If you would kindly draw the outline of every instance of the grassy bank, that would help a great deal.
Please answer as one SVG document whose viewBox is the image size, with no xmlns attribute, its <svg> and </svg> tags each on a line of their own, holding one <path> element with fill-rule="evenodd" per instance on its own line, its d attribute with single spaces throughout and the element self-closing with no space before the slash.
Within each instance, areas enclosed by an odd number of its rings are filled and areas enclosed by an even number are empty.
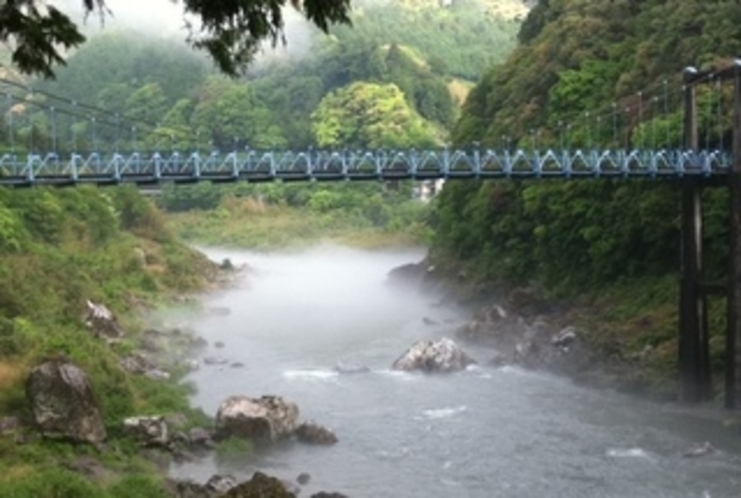
<svg viewBox="0 0 741 498">
<path fill-rule="evenodd" d="M 132 188 L 95 189 L 81 188 L 70 189 L 0 190 L 0 251 L 4 260 L 0 270 L 0 417 L 19 417 L 25 428 L 0 436 L 0 497 L 139 497 L 164 496 L 163 487 L 153 465 L 139 456 L 137 445 L 121 436 L 121 419 L 135 415 L 183 413 L 193 418 L 201 417 L 188 407 L 189 388 L 179 383 L 176 374 L 169 382 L 126 373 L 119 365 L 121 355 L 133 350 L 142 327 L 140 312 L 166 303 L 172 295 L 204 289 L 217 272 L 212 262 L 183 244 L 165 227 L 160 212 Z M 89 447 L 41 439 L 27 423 L 31 420 L 30 406 L 25 395 L 25 381 L 30 370 L 45 357 L 66 355 L 91 377 L 110 436 L 102 452 Z M 104 304 L 116 313 L 127 334 L 119 348 L 113 349 L 84 326 L 85 301 L 89 299 Z M 93 477 L 81 475 L 79 462 L 96 461 Z"/>
<path fill-rule="evenodd" d="M 181 200 L 165 197 L 161 202 L 168 211 L 167 220 L 172 230 L 185 240 L 198 244 L 259 250 L 286 250 L 299 249 L 327 241 L 360 248 L 409 247 L 427 243 L 431 235 L 426 223 L 428 205 L 412 199 L 408 185 L 393 191 L 381 185 L 275 185 L 259 187 L 241 186 L 212 200 L 210 187 L 199 187 L 189 192 L 173 192 L 169 195 L 181 195 Z M 184 196 L 189 202 L 181 202 Z"/>
</svg>

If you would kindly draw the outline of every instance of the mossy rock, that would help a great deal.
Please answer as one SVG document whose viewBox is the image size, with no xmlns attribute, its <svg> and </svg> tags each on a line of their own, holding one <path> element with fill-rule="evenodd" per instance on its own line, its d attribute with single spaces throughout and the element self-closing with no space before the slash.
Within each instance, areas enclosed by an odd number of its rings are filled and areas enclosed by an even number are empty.
<svg viewBox="0 0 741 498">
<path fill-rule="evenodd" d="M 295 498 L 295 495 L 287 490 L 284 484 L 277 478 L 268 476 L 260 472 L 256 472 L 250 481 L 246 481 L 231 489 L 225 496 L 225 498 Z"/>
</svg>

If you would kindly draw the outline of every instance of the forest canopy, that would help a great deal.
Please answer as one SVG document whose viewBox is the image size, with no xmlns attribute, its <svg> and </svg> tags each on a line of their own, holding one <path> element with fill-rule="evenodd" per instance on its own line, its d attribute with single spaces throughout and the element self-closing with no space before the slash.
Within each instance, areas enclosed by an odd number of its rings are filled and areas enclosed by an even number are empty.
<svg viewBox="0 0 741 498">
<path fill-rule="evenodd" d="M 362 102 L 369 92 L 380 99 L 375 105 L 390 105 L 389 110 L 404 110 L 382 125 L 372 119 L 346 119 L 340 133 L 346 146 L 365 147 L 385 136 L 394 139 L 387 146 L 439 144 L 447 141 L 468 92 L 490 62 L 502 62 L 514 46 L 519 21 L 486 11 L 488 0 L 466 0 L 442 7 L 434 0 L 400 1 L 392 8 L 380 2 L 365 3 L 353 0 L 352 26 L 333 26 L 328 37 L 317 28 L 305 29 L 306 23 L 286 25 L 306 35 L 286 50 L 263 50 L 257 60 L 239 78 L 228 78 L 209 61 L 207 55 L 182 43 L 181 34 L 153 36 L 135 24 L 122 29 L 111 23 L 98 30 L 83 29 L 97 33 L 78 48 L 65 53 L 65 66 L 54 67 L 54 80 L 5 77 L 4 95 L 0 95 L 0 112 L 6 118 L 0 129 L 0 148 L 10 153 L 43 152 L 112 152 L 154 150 L 161 152 L 226 151 L 253 149 L 299 149 L 318 145 L 337 146 L 337 140 L 321 141 L 316 132 L 327 129 L 329 112 L 316 113 L 323 101 L 325 110 L 333 107 L 329 94 L 351 96 L 350 101 Z M 414 126 L 395 133 L 390 132 L 402 117 Z M 117 23 L 131 11 L 118 12 Z"/>
</svg>

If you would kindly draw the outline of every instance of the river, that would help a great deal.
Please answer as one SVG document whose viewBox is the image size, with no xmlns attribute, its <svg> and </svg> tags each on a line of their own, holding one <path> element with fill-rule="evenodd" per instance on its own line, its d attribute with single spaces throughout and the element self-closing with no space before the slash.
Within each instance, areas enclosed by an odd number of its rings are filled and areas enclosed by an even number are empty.
<svg viewBox="0 0 741 498">
<path fill-rule="evenodd" d="M 492 352 L 463 345 L 481 364 L 455 375 L 440 376 L 393 372 L 388 367 L 414 340 L 450 335 L 443 328 L 424 324 L 423 316 L 453 325 L 468 318 L 462 310 L 434 307 L 436 297 L 388 287 L 385 276 L 392 267 L 422 259 L 422 251 L 368 252 L 324 246 L 301 254 L 256 254 L 215 250 L 207 251 L 216 261 L 228 256 L 234 263 L 247 263 L 255 270 L 233 289 L 207 297 L 207 305 L 229 307 L 231 315 L 202 317 L 191 324 L 211 345 L 222 340 L 224 349 L 210 347 L 206 354 L 244 363 L 244 368 L 205 366 L 188 377 L 199 389 L 192 402 L 212 415 L 227 396 L 278 394 L 299 404 L 302 419 L 312 419 L 334 430 L 341 442 L 331 447 L 288 446 L 255 454 L 243 461 L 221 466 L 212 458 L 173 466 L 173 476 L 203 481 L 218 471 L 246 479 L 257 469 L 293 482 L 299 473 L 308 472 L 313 478 L 300 494 L 305 497 L 318 490 L 339 491 L 355 498 L 457 497 L 674 498 L 738 498 L 741 494 L 741 438 L 714 420 L 613 393 L 579 387 L 564 379 L 509 367 L 495 368 L 485 365 Z M 720 452 L 704 458 L 682 458 L 683 451 L 709 440 Z M 332 368 L 339 360 L 370 366 L 370 374 L 339 375 Z"/>
</svg>

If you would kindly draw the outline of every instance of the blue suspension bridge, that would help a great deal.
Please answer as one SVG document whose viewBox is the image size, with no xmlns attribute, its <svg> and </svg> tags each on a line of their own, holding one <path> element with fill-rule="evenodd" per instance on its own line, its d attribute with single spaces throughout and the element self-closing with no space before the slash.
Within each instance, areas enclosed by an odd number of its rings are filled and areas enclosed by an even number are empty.
<svg viewBox="0 0 741 498">
<path fill-rule="evenodd" d="M 702 72 L 687 67 L 680 90 L 670 92 L 667 81 L 612 104 L 605 111 L 580 113 L 574 120 L 520 133 L 516 144 L 504 135 L 499 146 L 472 144 L 466 147 L 423 150 L 259 150 L 236 146 L 241 142 L 234 137 L 229 152 L 221 153 L 211 144 L 192 138 L 193 130 L 165 130 L 159 125 L 0 79 L 0 85 L 5 85 L 5 131 L 6 150 L 0 150 L 0 186 L 13 187 L 96 185 L 220 182 L 423 180 L 572 179 L 585 178 L 652 179 L 676 182 L 682 190 L 682 234 L 678 350 L 678 396 L 687 403 L 707 400 L 713 395 L 709 353 L 708 297 L 715 295 L 726 297 L 725 404 L 729 409 L 741 406 L 741 60 L 727 68 Z M 704 275 L 702 191 L 710 187 L 723 187 L 730 191 L 729 220 L 729 272 L 725 282 L 708 282 Z M 174 131 L 191 136 L 181 152 L 175 142 Z M 26 118 L 32 106 L 41 114 L 43 127 Z M 162 137 L 170 146 L 162 146 Z"/>
<path fill-rule="evenodd" d="M 603 151 L 499 151 L 491 149 L 443 149 L 414 151 L 305 151 L 296 153 L 289 151 L 234 151 L 224 155 L 215 152 L 205 155 L 195 152 L 185 155 L 178 153 L 114 153 L 107 155 L 98 153 L 61 155 L 56 153 L 18 155 L 7 153 L 0 156 L 0 185 L 15 187 L 42 185 L 66 186 L 84 183 L 103 185 L 134 183 L 141 185 L 158 184 L 163 182 L 192 183 L 203 181 L 220 182 L 323 181 L 471 179 L 536 178 L 646 178 L 694 176 L 706 178 L 729 175 L 731 156 L 718 151 L 667 151 L 663 150 Z"/>
<path fill-rule="evenodd" d="M 0 109 L 4 108 L 6 150 L 0 149 L 0 186 L 23 187 L 38 185 L 65 186 L 88 183 L 100 185 L 212 182 L 323 181 L 541 178 L 638 178 L 727 177 L 732 168 L 732 159 L 723 142 L 723 133 L 711 139 L 711 126 L 706 126 L 705 147 L 690 147 L 679 142 L 681 123 L 673 120 L 683 92 L 671 91 L 665 80 L 656 91 L 649 89 L 639 92 L 624 104 L 613 103 L 601 112 L 588 111 L 576 117 L 572 123 L 556 123 L 557 130 L 534 129 L 514 147 L 506 136 L 498 146 L 471 145 L 466 147 L 423 150 L 263 150 L 238 146 L 246 141 L 221 137 L 219 147 L 201 141 L 191 129 L 173 128 L 69 99 L 1 78 L 0 84 L 5 86 L 5 106 L 0 89 Z M 706 120 L 712 115 L 721 120 L 723 113 L 720 73 L 701 76 L 698 81 L 715 83 L 703 115 Z"/>
</svg>

